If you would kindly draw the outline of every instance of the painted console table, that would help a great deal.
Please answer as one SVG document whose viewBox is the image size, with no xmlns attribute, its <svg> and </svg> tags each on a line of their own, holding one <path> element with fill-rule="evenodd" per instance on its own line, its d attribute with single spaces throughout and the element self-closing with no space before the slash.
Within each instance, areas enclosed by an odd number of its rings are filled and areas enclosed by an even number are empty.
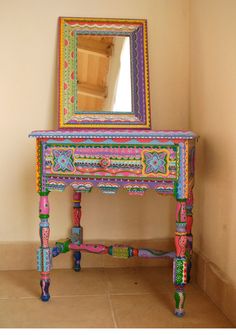
<svg viewBox="0 0 236 335">
<path fill-rule="evenodd" d="M 34 131 L 29 135 L 37 140 L 37 169 L 36 173 L 37 191 L 40 196 L 39 212 L 41 245 L 37 253 L 37 265 L 41 275 L 40 283 L 42 291 L 41 300 L 48 301 L 50 297 L 49 290 L 50 280 L 49 275 L 52 265 L 52 258 L 72 250 L 74 259 L 74 271 L 80 271 L 81 252 L 104 254 L 122 258 L 137 257 L 155 258 L 162 257 L 169 257 L 173 259 L 173 279 L 175 287 L 175 315 L 184 316 L 185 286 L 190 279 L 192 248 L 192 216 L 194 173 L 194 154 L 197 135 L 189 131 L 150 131 L 149 88 L 148 82 L 146 20 L 131 20 L 59 18 L 59 130 L 45 131 Z M 82 228 L 80 224 L 81 212 L 81 193 L 91 191 L 94 186 L 104 193 L 113 194 L 120 188 L 126 189 L 130 195 L 143 195 L 145 191 L 152 189 L 163 195 L 174 195 L 177 201 L 176 216 L 175 251 L 166 252 L 117 244 L 109 246 L 98 244 L 86 244 L 83 240 Z M 131 69 L 131 110 L 123 112 L 90 111 L 93 98 L 107 100 L 101 93 L 102 89 L 94 84 L 82 82 L 77 66 L 80 53 L 86 53 L 106 60 L 110 58 L 111 48 L 120 43 L 124 46 L 127 37 L 130 45 Z M 49 207 L 48 196 L 50 192 L 56 190 L 63 191 L 68 184 L 73 188 L 73 227 L 69 238 L 58 241 L 54 247 L 49 247 Z M 79 111 L 78 101 L 84 104 L 83 111 Z M 95 71 L 94 66 L 98 61 L 93 60 L 93 75 Z M 103 83 L 108 76 L 103 73 Z M 108 92 L 112 90 L 109 86 L 107 80 Z M 90 42 L 95 39 L 93 46 Z M 121 37 L 122 41 L 116 41 Z"/>
</svg>

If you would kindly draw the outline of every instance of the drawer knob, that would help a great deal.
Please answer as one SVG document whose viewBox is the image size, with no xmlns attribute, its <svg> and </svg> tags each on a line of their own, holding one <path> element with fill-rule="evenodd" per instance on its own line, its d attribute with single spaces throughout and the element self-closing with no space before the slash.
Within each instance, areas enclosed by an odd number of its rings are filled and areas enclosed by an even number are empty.
<svg viewBox="0 0 236 335">
<path fill-rule="evenodd" d="M 111 162 L 109 158 L 107 157 L 105 157 L 101 159 L 100 164 L 102 168 L 106 168 L 110 166 Z"/>
</svg>

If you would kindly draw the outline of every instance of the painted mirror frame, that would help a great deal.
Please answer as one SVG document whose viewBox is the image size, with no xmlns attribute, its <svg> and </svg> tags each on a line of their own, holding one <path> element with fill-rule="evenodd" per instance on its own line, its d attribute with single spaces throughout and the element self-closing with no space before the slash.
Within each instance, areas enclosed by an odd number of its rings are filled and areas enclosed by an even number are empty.
<svg viewBox="0 0 236 335">
<path fill-rule="evenodd" d="M 58 109 L 59 129 L 96 128 L 117 128 L 150 129 L 150 108 L 149 85 L 148 62 L 147 37 L 147 21 L 143 19 L 115 19 L 77 18 L 59 17 L 59 54 Z M 128 112 L 94 111 L 88 111 L 78 110 L 78 67 L 78 36 L 80 35 L 113 36 L 125 36 L 129 37 L 130 49 L 131 87 L 132 110 Z"/>
</svg>

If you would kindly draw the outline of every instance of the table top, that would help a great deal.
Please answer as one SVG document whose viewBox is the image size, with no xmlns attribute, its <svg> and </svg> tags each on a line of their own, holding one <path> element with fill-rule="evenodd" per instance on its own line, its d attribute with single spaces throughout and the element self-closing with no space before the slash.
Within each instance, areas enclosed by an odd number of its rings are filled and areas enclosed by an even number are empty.
<svg viewBox="0 0 236 335">
<path fill-rule="evenodd" d="M 150 130 L 100 130 L 102 129 L 96 130 L 84 130 L 48 130 L 47 131 L 43 130 L 32 131 L 29 135 L 29 137 L 40 138 L 154 138 L 187 139 L 194 139 L 198 137 L 194 132 L 190 131 L 174 130 L 175 131 L 167 130 L 158 131 Z"/>
</svg>

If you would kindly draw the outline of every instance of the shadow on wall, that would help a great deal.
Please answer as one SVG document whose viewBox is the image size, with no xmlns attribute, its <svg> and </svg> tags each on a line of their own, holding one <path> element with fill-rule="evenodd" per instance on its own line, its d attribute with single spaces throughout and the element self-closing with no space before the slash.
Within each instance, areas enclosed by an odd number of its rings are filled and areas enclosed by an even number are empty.
<svg viewBox="0 0 236 335">
<path fill-rule="evenodd" d="M 213 262 L 217 257 L 222 270 L 226 273 L 231 265 L 228 257 L 230 250 L 230 233 L 229 226 L 227 223 L 233 215 L 233 203 L 231 194 L 228 190 L 229 186 L 224 175 L 227 175 L 227 167 L 229 167 L 230 157 L 229 158 L 229 162 L 227 162 L 227 156 L 222 157 L 220 150 L 213 139 L 201 137 L 197 145 L 196 174 L 196 181 L 194 189 L 194 223 L 193 227 L 194 243 L 198 252 L 204 256 L 208 256 Z"/>
</svg>

